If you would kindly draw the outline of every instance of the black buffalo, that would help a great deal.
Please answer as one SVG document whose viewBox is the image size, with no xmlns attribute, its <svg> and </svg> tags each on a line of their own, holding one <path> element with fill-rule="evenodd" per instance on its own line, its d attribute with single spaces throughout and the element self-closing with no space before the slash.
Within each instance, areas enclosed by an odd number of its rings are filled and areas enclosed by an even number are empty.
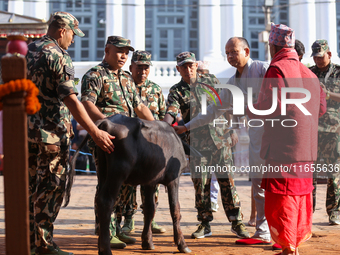
<svg viewBox="0 0 340 255">
<path fill-rule="evenodd" d="M 142 249 L 154 249 L 152 238 L 151 223 L 155 213 L 155 205 L 153 193 L 156 184 L 162 184 L 167 187 L 170 210 L 173 222 L 174 237 L 174 241 L 180 252 L 187 253 L 191 252 L 185 242 L 180 226 L 180 207 L 178 198 L 179 182 L 179 178 L 182 171 L 187 165 L 187 161 L 185 153 L 189 154 L 190 147 L 183 142 L 177 135 L 172 127 L 166 123 L 161 121 L 147 121 L 136 118 L 131 118 L 121 115 L 115 115 L 106 119 L 101 120 L 96 123 L 99 128 L 106 131 L 116 137 L 113 141 L 115 147 L 113 153 L 109 154 L 105 152 L 96 145 L 95 152 L 98 158 L 97 173 L 99 187 L 96 199 L 100 227 L 98 244 L 99 254 L 111 255 L 109 230 L 110 216 L 113 210 L 120 188 L 123 183 L 133 185 L 145 185 L 144 224 L 144 228 L 142 234 Z M 69 198 L 71 185 L 68 185 L 65 205 L 67 205 Z M 74 173 L 74 166 L 70 179 L 72 185 L 72 176 Z M 80 147 L 85 144 L 88 137 L 83 142 Z M 77 151 L 73 159 L 74 162 L 78 151 Z"/>
</svg>

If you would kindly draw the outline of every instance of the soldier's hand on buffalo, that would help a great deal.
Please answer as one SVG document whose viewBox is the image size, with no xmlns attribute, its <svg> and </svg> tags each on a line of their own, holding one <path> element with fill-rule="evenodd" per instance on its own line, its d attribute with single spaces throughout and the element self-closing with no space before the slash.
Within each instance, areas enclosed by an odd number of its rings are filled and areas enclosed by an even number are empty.
<svg viewBox="0 0 340 255">
<path fill-rule="evenodd" d="M 94 141 L 101 149 L 110 154 L 110 153 L 114 151 L 114 146 L 111 140 L 111 139 L 115 139 L 115 136 L 110 135 L 110 134 L 105 131 L 98 129 L 98 131 L 92 137 Z"/>
<path fill-rule="evenodd" d="M 174 128 L 176 132 L 178 135 L 183 133 L 187 131 L 187 128 L 184 126 L 174 126 Z"/>
</svg>

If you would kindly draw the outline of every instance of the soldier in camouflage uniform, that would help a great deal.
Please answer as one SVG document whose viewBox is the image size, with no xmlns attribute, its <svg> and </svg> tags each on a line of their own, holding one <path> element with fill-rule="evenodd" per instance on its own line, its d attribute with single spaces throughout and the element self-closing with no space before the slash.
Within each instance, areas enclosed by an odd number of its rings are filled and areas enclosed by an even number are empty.
<svg viewBox="0 0 340 255">
<path fill-rule="evenodd" d="M 155 83 L 147 79 L 150 72 L 151 58 L 151 54 L 146 51 L 134 51 L 131 61 L 130 70 L 133 79 L 136 85 L 137 92 L 141 99 L 144 104 L 149 108 L 153 115 L 156 120 L 163 120 L 165 115 L 166 107 L 164 96 L 161 87 Z M 124 216 L 124 227 L 123 225 L 122 230 L 125 234 L 129 234 L 134 231 L 134 222 L 133 215 L 137 212 L 136 189 L 135 187 L 131 199 L 127 205 L 123 214 Z M 166 230 L 163 228 L 158 226 L 154 219 L 151 224 L 151 229 L 153 233 L 164 233 Z M 157 184 L 155 192 L 155 202 L 157 207 L 158 203 L 159 186 Z M 143 208 L 144 198 L 144 186 L 141 186 L 141 193 L 142 203 L 141 208 Z M 120 221 L 122 212 L 117 212 L 117 219 L 119 223 Z"/>
<path fill-rule="evenodd" d="M 51 18 L 47 34 L 40 39 L 28 45 L 27 64 L 28 78 L 34 82 L 40 91 L 38 97 L 41 104 L 41 110 L 34 115 L 28 117 L 28 139 L 29 161 L 29 206 L 31 254 L 73 254 L 61 250 L 53 241 L 53 223 L 58 215 L 65 191 L 65 184 L 69 154 L 70 139 L 73 135 L 70 111 L 78 122 L 93 136 L 96 143 L 104 150 L 108 152 L 113 151 L 113 145 L 111 141 L 114 137 L 105 132 L 98 129 L 87 114 L 83 106 L 78 100 L 74 80 L 74 70 L 70 56 L 66 51 L 73 40 L 74 35 L 84 36 L 83 32 L 78 28 L 78 20 L 69 13 L 57 12 Z"/>
<path fill-rule="evenodd" d="M 210 191 L 211 173 L 208 171 L 202 173 L 203 167 L 220 165 L 222 167 L 229 167 L 233 165 L 231 149 L 231 141 L 230 134 L 225 140 L 225 136 L 229 130 L 220 126 L 214 127 L 211 123 L 193 130 L 189 134 L 190 145 L 200 151 L 203 157 L 190 157 L 190 165 L 191 175 L 195 190 L 195 206 L 198 212 L 197 218 L 201 223 L 196 231 L 192 234 L 192 238 L 203 238 L 212 234 L 209 222 L 213 220 L 213 216 L 211 208 Z M 177 69 L 180 73 L 182 77 L 180 82 L 171 87 L 168 97 L 167 108 L 167 112 L 164 120 L 170 124 L 175 120 L 179 110 L 182 112 L 184 122 L 187 123 L 201 112 L 202 108 L 201 103 L 202 95 L 206 93 L 205 90 L 209 89 L 210 94 L 214 92 L 210 89 L 220 82 L 213 74 L 197 74 L 197 65 L 195 55 L 189 52 L 183 52 L 176 57 L 177 61 Z M 240 201 L 234 184 L 232 171 L 222 173 L 215 172 L 220 185 L 222 201 L 224 209 L 229 221 L 232 222 L 232 232 L 241 238 L 250 237 L 242 221 L 242 215 L 240 205 Z M 212 103 L 212 98 L 208 97 L 207 104 Z M 225 121 L 225 117 L 220 116 L 221 121 Z M 195 171 L 198 166 L 202 171 Z"/>
<path fill-rule="evenodd" d="M 327 112 L 319 119 L 318 134 L 318 158 L 316 164 L 321 164 L 321 168 L 326 163 L 328 169 L 327 173 L 328 179 L 327 185 L 326 206 L 327 213 L 329 216 L 329 225 L 340 225 L 340 214 L 339 210 L 340 202 L 340 189 L 339 156 L 339 150 L 340 114 L 340 66 L 330 62 L 331 54 L 327 40 L 316 40 L 312 46 L 312 55 L 316 65 L 311 67 L 310 70 L 319 78 L 321 85 L 326 93 L 327 107 Z M 315 212 L 317 173 L 314 171 L 314 178 L 313 182 L 314 186 L 313 195 L 313 209 Z"/>
<path fill-rule="evenodd" d="M 83 76 L 81 89 L 82 93 L 81 100 L 87 111 L 94 122 L 115 114 L 121 114 L 130 117 L 139 117 L 148 120 L 155 120 L 148 108 L 144 105 L 137 92 L 136 87 L 130 74 L 121 69 L 127 60 L 129 51 L 134 51 L 130 44 L 130 40 L 124 38 L 119 36 L 109 36 L 105 48 L 105 53 L 104 60 L 99 64 L 93 67 Z M 116 217 L 112 216 L 110 225 L 111 239 L 111 248 L 125 248 L 127 243 L 134 243 L 136 240 L 125 235 L 121 232 L 119 223 L 116 231 L 115 226 Z M 123 185 L 121 189 L 119 198 L 115 204 L 121 206 L 127 202 L 133 192 L 134 187 L 127 185 Z M 94 157 L 97 166 L 97 158 L 95 154 L 93 141 L 89 141 L 89 148 Z M 96 217 L 96 233 L 98 229 L 97 213 L 95 209 Z M 97 192 L 100 187 L 100 183 L 98 183 Z M 124 202 L 119 204 L 119 200 Z"/>
</svg>

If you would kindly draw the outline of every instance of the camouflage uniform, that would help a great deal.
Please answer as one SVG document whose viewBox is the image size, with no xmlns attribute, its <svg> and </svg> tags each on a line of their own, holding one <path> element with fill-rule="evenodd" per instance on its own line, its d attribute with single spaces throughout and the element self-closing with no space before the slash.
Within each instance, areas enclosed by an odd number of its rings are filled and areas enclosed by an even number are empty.
<svg viewBox="0 0 340 255">
<path fill-rule="evenodd" d="M 327 112 L 319 119 L 318 134 L 318 156 L 316 164 L 327 164 L 329 170 L 331 170 L 329 166 L 331 165 L 339 167 L 339 148 L 340 114 L 339 110 L 340 108 L 340 102 L 337 102 L 331 99 L 327 99 Z M 327 184 L 326 207 L 327 212 L 329 216 L 334 215 L 339 216 L 340 196 L 340 173 L 327 171 L 328 180 Z M 332 63 L 330 63 L 328 69 L 322 73 L 316 65 L 311 67 L 310 69 L 326 87 L 331 92 L 340 93 L 340 66 Z M 319 56 L 325 54 L 329 48 L 326 40 L 318 40 L 312 45 L 313 52 L 312 56 Z M 315 212 L 317 175 L 315 171 L 313 182 L 314 187 L 313 194 L 313 209 Z"/>
<path fill-rule="evenodd" d="M 120 69 L 116 74 L 110 68 L 107 62 L 104 60 L 100 64 L 91 68 L 83 77 L 81 91 L 82 92 L 81 101 L 91 101 L 104 115 L 109 116 L 116 114 L 121 114 L 130 117 L 136 117 L 134 110 L 142 102 L 137 93 L 136 87 L 130 74 Z M 127 201 L 132 195 L 134 187 L 129 185 L 122 185 L 119 196 L 116 202 L 115 207 L 121 201 Z M 118 47 L 123 47 L 127 46 L 133 49 L 130 45 L 130 41 L 121 37 L 111 36 L 108 39 L 107 44 L 112 44 Z M 95 144 L 93 139 L 89 139 L 88 145 L 89 149 L 93 156 L 97 166 L 97 159 L 94 148 Z M 111 235 L 115 235 L 115 218 L 112 214 L 110 228 Z M 98 220 L 97 216 L 96 203 L 95 204 L 96 226 L 96 233 L 98 229 Z M 97 193 L 98 191 L 98 187 L 100 183 L 97 184 Z"/>
<path fill-rule="evenodd" d="M 46 34 L 40 39 L 28 45 L 28 52 L 26 56 L 28 77 L 36 84 L 40 92 L 38 96 L 41 106 L 41 110 L 34 115 L 28 116 L 28 120 L 29 182 L 29 209 L 30 231 L 30 241 L 31 249 L 37 247 L 36 252 L 45 252 L 55 251 L 56 246 L 53 241 L 53 224 L 59 212 L 62 203 L 65 190 L 65 184 L 67 164 L 69 157 L 69 150 L 70 140 L 73 136 L 70 112 L 63 102 L 64 98 L 72 94 L 77 94 L 74 81 L 74 70 L 71 59 L 68 53 L 58 45 L 57 41 Z M 52 16 L 51 22 L 59 23 L 60 27 L 65 27 L 72 30 L 80 36 L 85 36 L 78 27 L 78 22 L 71 14 L 58 12 Z"/>
<path fill-rule="evenodd" d="M 146 80 L 143 84 L 136 85 L 137 92 L 143 103 L 149 108 L 152 113 L 155 120 L 161 120 L 165 117 L 166 109 L 165 99 L 160 86 L 150 80 Z M 135 51 L 132 57 L 131 61 L 139 65 L 151 65 L 151 53 L 144 51 Z M 125 218 L 131 219 L 134 214 L 135 214 L 137 210 L 136 191 L 135 187 L 130 202 L 126 206 L 125 211 L 123 214 Z M 158 203 L 159 185 L 157 185 L 155 191 L 155 202 L 157 207 Z M 141 208 L 143 208 L 143 204 L 145 199 L 144 192 L 145 189 L 143 185 L 141 187 L 141 195 L 142 203 Z"/>
<path fill-rule="evenodd" d="M 156 120 L 161 120 L 163 119 L 165 115 L 166 109 L 165 99 L 160 86 L 153 82 L 149 80 L 145 80 L 147 81 L 144 84 L 140 85 L 136 85 L 137 90 L 140 97 L 143 103 L 149 108 L 153 115 Z"/>
<path fill-rule="evenodd" d="M 213 220 L 213 216 L 211 208 L 210 191 L 211 174 L 208 172 L 196 172 L 195 166 L 201 166 L 201 168 L 207 166 L 233 166 L 231 147 L 231 139 L 227 128 L 219 127 L 213 127 L 213 123 L 208 124 L 188 132 L 188 137 L 191 145 L 202 153 L 203 158 L 195 157 L 190 157 L 190 165 L 191 175 L 195 190 L 195 206 L 198 212 L 197 219 L 202 222 L 208 222 Z M 167 111 L 175 120 L 179 110 L 181 110 L 184 122 L 187 123 L 201 112 L 201 96 L 206 93 L 202 90 L 208 88 L 200 83 L 203 83 L 213 87 L 220 81 L 212 74 L 197 74 L 197 79 L 192 81 L 190 86 L 183 79 L 178 83 L 171 87 L 169 92 L 167 106 Z M 224 209 L 229 221 L 233 221 L 242 220 L 240 201 L 234 184 L 232 172 L 216 173 L 221 190 L 221 196 Z M 184 64 L 180 60 L 181 55 L 177 57 L 178 65 Z M 207 105 L 213 102 L 212 98 L 207 97 Z M 210 94 L 214 92 L 209 89 Z M 223 116 L 218 118 L 224 120 Z M 218 93 L 220 89 L 216 89 Z"/>
</svg>

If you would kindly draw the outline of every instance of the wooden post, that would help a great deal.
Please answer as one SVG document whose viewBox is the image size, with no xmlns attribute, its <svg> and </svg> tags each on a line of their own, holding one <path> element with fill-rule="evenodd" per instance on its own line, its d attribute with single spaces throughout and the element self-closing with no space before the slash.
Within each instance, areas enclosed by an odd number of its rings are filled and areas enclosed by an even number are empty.
<svg viewBox="0 0 340 255">
<path fill-rule="evenodd" d="M 3 171 L 4 177 L 5 213 L 6 255 L 30 255 L 29 227 L 28 182 L 28 159 L 27 126 L 27 117 L 25 107 L 25 100 L 26 92 L 22 91 L 13 93 L 3 98 L 3 127 L 4 167 Z M 23 55 L 18 55 L 5 56 L 1 59 L 2 69 L 2 78 L 5 83 L 11 80 L 26 78 L 26 61 Z"/>
</svg>

